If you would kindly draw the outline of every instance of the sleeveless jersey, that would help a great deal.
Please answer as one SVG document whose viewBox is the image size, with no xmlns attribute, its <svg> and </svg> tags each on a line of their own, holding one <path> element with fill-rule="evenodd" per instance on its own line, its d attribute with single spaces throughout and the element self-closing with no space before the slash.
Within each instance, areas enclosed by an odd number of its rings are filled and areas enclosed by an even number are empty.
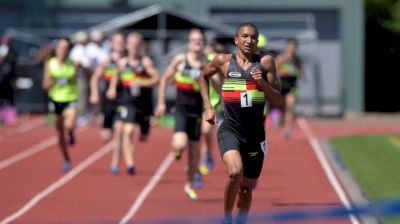
<svg viewBox="0 0 400 224">
<path fill-rule="evenodd" d="M 240 133 L 253 132 L 255 130 L 264 130 L 264 116 L 263 112 L 265 105 L 266 98 L 263 90 L 252 77 L 250 73 L 252 68 L 259 68 L 263 73 L 264 79 L 266 74 L 260 62 L 260 55 L 254 55 L 253 62 L 249 68 L 245 70 L 241 68 L 236 59 L 236 54 L 232 54 L 224 84 L 222 86 L 222 97 L 224 104 L 224 114 L 225 118 L 224 122 L 227 121 L 227 125 Z"/>
<path fill-rule="evenodd" d="M 214 88 L 211 84 L 211 81 L 209 81 L 209 93 L 211 106 L 217 111 L 221 111 L 221 99 L 220 95 Z M 210 62 L 216 57 L 212 54 L 210 53 L 206 55 L 208 62 Z"/>
<path fill-rule="evenodd" d="M 298 77 L 300 74 L 301 69 L 300 64 L 300 60 L 297 58 L 296 58 L 292 60 L 287 60 L 283 62 L 279 67 L 278 65 L 277 71 L 280 77 Z"/>
<path fill-rule="evenodd" d="M 48 69 L 50 76 L 54 81 L 54 85 L 49 89 L 48 94 L 52 101 L 62 103 L 69 102 L 77 100 L 79 96 L 79 92 L 77 82 L 76 70 L 72 61 L 68 60 L 62 65 L 60 65 L 55 57 L 54 57 L 49 60 Z"/>
<path fill-rule="evenodd" d="M 112 77 L 116 74 L 117 70 L 117 63 L 113 60 L 111 60 L 110 64 L 106 67 L 102 76 L 103 80 L 106 80 L 108 82 L 110 81 Z"/>
<path fill-rule="evenodd" d="M 138 111 L 146 112 L 151 113 L 152 107 L 152 87 L 143 87 L 131 86 L 131 84 L 145 80 L 151 78 L 146 72 L 144 67 L 141 62 L 138 66 L 132 66 L 127 64 L 125 68 L 121 73 L 120 77 L 121 87 L 122 88 L 121 93 L 121 97 L 122 103 L 133 103 L 136 107 Z"/>
<path fill-rule="evenodd" d="M 295 93 L 297 92 L 296 85 L 297 80 L 301 73 L 301 68 L 300 61 L 297 57 L 293 59 L 284 61 L 279 67 L 278 65 L 277 71 L 281 81 L 281 92 L 287 92 L 289 91 Z"/>
<path fill-rule="evenodd" d="M 104 70 L 100 80 L 99 81 L 99 90 L 101 94 L 105 97 L 106 92 L 109 87 L 110 83 L 110 81 L 115 74 L 116 76 L 117 70 L 117 62 L 113 60 L 110 61 L 110 62 Z"/>
<path fill-rule="evenodd" d="M 201 114 L 203 110 L 202 98 L 200 93 L 200 89 L 198 79 L 201 73 L 203 66 L 199 68 L 195 68 L 190 65 L 187 59 L 185 59 L 185 63 L 183 71 L 180 73 L 175 75 L 175 82 L 177 90 L 176 103 L 177 106 L 184 107 L 188 113 Z"/>
</svg>

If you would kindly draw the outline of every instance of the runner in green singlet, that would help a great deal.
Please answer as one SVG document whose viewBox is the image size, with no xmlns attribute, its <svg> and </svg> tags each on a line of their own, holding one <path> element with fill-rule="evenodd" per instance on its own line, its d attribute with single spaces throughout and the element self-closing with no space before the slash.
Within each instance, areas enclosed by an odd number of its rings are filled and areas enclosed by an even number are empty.
<svg viewBox="0 0 400 224">
<path fill-rule="evenodd" d="M 42 85 L 43 89 L 47 90 L 50 99 L 49 106 L 50 111 L 55 113 L 56 117 L 56 126 L 58 138 L 58 142 L 63 154 L 64 159 L 64 163 L 62 167 L 62 171 L 66 172 L 70 170 L 71 166 L 71 159 L 68 150 L 68 141 L 71 146 L 75 143 L 74 131 L 75 127 L 77 112 L 77 100 L 79 96 L 79 92 L 77 84 L 77 79 L 76 72 L 78 66 L 68 59 L 69 52 L 71 48 L 71 44 L 69 40 L 65 38 L 62 38 L 58 40 L 55 51 L 55 57 L 50 58 L 45 64 L 43 81 Z"/>
</svg>

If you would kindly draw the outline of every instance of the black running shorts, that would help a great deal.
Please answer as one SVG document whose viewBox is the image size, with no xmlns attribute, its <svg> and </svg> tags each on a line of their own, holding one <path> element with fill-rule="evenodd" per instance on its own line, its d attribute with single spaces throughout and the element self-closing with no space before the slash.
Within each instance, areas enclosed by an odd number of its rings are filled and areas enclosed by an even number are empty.
<svg viewBox="0 0 400 224">
<path fill-rule="evenodd" d="M 75 101 L 59 103 L 61 102 L 55 102 L 51 100 L 50 101 L 48 105 L 49 109 L 49 111 L 58 115 L 62 115 L 63 111 L 68 108 L 77 108 L 77 102 Z"/>
<path fill-rule="evenodd" d="M 186 132 L 190 141 L 197 141 L 200 139 L 201 131 L 201 124 L 202 114 L 190 114 L 186 112 L 184 108 L 178 107 L 176 107 L 175 116 L 175 132 Z"/>
<path fill-rule="evenodd" d="M 150 116 L 148 113 L 144 113 L 140 111 L 136 110 L 135 106 L 131 105 L 121 105 L 117 107 L 117 114 L 116 119 L 121 121 L 124 123 L 134 123 L 139 125 L 141 133 L 145 135 L 149 133 L 150 127 Z"/>
<path fill-rule="evenodd" d="M 224 124 L 222 124 L 218 131 L 217 135 L 218 139 L 218 143 L 221 156 L 223 157 L 224 153 L 230 150 L 236 150 L 240 152 L 241 157 L 243 165 L 243 173 L 244 177 L 251 179 L 256 179 L 260 176 L 263 165 L 264 156 L 267 152 L 267 146 L 265 138 L 249 138 L 247 139 L 239 136 L 235 133 L 227 128 L 224 128 Z"/>
</svg>

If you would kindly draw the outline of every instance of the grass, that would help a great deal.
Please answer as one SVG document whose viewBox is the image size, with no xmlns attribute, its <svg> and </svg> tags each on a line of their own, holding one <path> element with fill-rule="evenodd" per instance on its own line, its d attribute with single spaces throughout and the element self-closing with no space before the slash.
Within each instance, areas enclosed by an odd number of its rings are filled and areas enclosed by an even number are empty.
<svg viewBox="0 0 400 224">
<path fill-rule="evenodd" d="M 173 128 L 175 125 L 175 119 L 173 115 L 165 115 L 159 118 L 158 117 L 156 121 L 157 125 L 164 127 L 171 128 Z"/>
<path fill-rule="evenodd" d="M 391 198 L 400 198 L 400 136 L 390 135 L 365 135 L 361 136 L 352 136 L 336 138 L 331 140 L 331 143 L 334 147 L 337 153 L 351 172 L 354 178 L 366 196 L 370 200 L 375 200 Z M 400 219 L 385 219 L 385 223 L 400 223 Z"/>
</svg>

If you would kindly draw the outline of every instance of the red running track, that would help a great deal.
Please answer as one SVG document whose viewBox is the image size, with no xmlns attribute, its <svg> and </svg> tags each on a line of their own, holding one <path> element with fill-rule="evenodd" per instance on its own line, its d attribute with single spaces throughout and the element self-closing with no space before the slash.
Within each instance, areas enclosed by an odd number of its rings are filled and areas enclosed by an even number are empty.
<svg viewBox="0 0 400 224">
<path fill-rule="evenodd" d="M 111 147 L 100 140 L 98 127 L 91 125 L 81 131 L 77 139 L 77 144 L 71 150 L 74 168 L 66 175 L 60 172 L 62 157 L 56 144 L 51 145 L 37 153 L 14 163 L 0 170 L 0 220 L 8 220 L 12 223 L 117 223 L 127 215 L 131 223 L 200 217 L 208 217 L 217 218 L 222 216 L 223 196 L 223 189 L 226 177 L 226 172 L 216 149 L 213 152 L 217 167 L 208 175 L 204 177 L 204 188 L 199 190 L 200 200 L 191 202 L 183 192 L 184 176 L 186 158 L 180 161 L 165 164 L 165 173 L 161 173 L 159 181 L 153 182 L 154 186 L 149 188 L 149 184 L 162 163 L 169 154 L 172 130 L 158 127 L 153 128 L 148 142 L 144 143 L 136 142 L 136 163 L 138 172 L 136 176 L 128 176 L 123 165 L 119 176 L 115 176 L 110 173 Z M 281 138 L 282 130 L 276 129 L 267 131 L 270 150 L 266 159 L 259 185 L 254 193 L 251 217 L 272 212 L 291 211 L 295 209 L 305 209 L 330 208 L 341 204 L 339 197 L 329 181 L 305 134 L 300 127 L 296 126 L 291 140 L 287 141 Z M 55 132 L 51 127 L 40 125 L 24 133 L 18 133 L 0 140 L 0 163 L 5 160 L 53 136 Z M 308 123 L 319 140 L 338 135 L 358 133 L 365 129 L 374 130 L 376 133 L 399 130 L 397 124 L 355 124 L 338 121 L 330 122 L 312 120 Z M 323 223 L 351 223 L 347 216 L 336 220 L 323 220 Z M 303 220 L 289 223 L 321 223 L 321 220 Z M 133 213 L 127 214 L 135 203 L 136 209 Z M 5 127 L 1 127 L 1 133 L 5 134 Z M 146 194 L 142 194 L 144 189 L 150 190 Z"/>
</svg>

